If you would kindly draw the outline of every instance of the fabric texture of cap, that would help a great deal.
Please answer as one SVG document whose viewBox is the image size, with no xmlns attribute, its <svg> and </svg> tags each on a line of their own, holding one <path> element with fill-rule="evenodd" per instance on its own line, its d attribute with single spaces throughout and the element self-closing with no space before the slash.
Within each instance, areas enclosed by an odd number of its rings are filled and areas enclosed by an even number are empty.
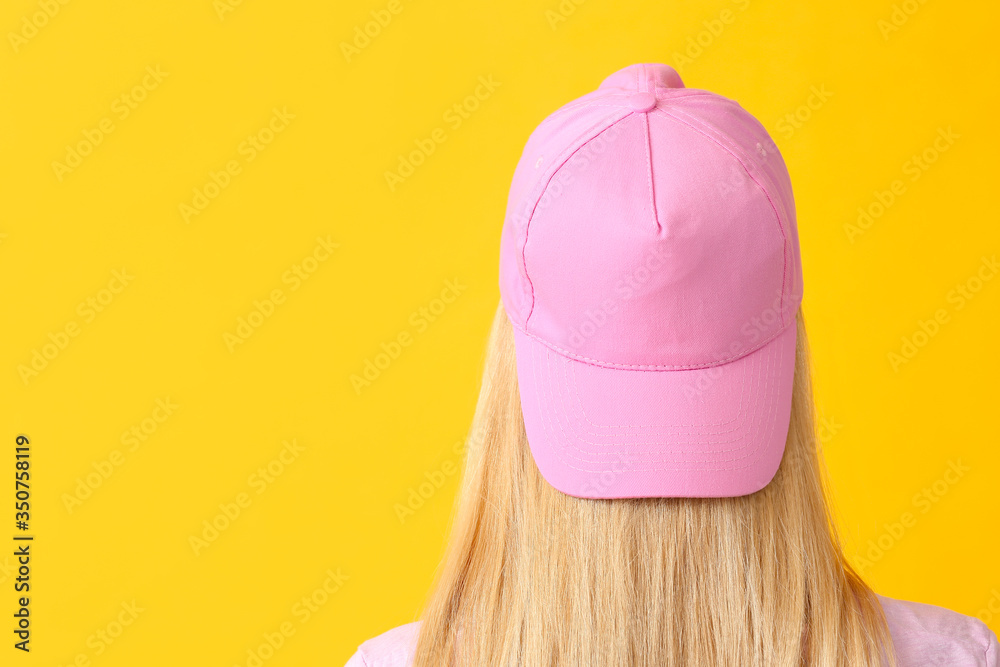
<svg viewBox="0 0 1000 667">
<path fill-rule="evenodd" d="M 789 423 L 796 343 L 795 317 L 802 297 L 801 265 L 791 186 L 785 164 L 763 126 L 736 102 L 705 90 L 685 88 L 677 71 L 663 64 L 635 64 L 614 73 L 593 91 L 553 112 L 531 133 L 513 176 L 501 240 L 500 284 L 502 303 L 514 327 L 518 379 L 526 436 L 539 471 L 552 486 L 569 495 L 587 498 L 740 496 L 760 490 L 773 478 L 782 457 Z"/>
</svg>

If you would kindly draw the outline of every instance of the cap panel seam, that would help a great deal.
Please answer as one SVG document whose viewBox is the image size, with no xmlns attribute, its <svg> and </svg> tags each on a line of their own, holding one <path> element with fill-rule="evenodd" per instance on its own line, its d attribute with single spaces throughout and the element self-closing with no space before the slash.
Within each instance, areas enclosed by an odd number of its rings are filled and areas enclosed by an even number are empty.
<svg viewBox="0 0 1000 667">
<path fill-rule="evenodd" d="M 659 220 L 655 197 L 655 191 L 653 173 L 653 169 L 650 127 L 647 113 L 642 113 L 643 123 L 645 135 L 645 143 L 647 163 L 647 178 L 649 190 L 649 200 L 656 228 L 658 232 L 662 232 L 662 226 Z"/>
<path fill-rule="evenodd" d="M 657 106 L 654 110 L 688 127 L 713 142 L 732 156 L 740 165 L 765 196 L 772 210 L 783 241 L 783 263 L 781 299 L 779 305 L 779 314 L 785 327 L 790 323 L 785 322 L 784 304 L 788 273 L 788 256 L 790 252 L 789 241 L 781 221 L 781 216 L 767 188 L 763 186 L 755 175 L 750 170 L 744 160 L 731 147 L 724 144 L 718 139 L 688 120 L 699 122 L 688 113 L 674 109 L 672 114 Z M 674 114 L 679 113 L 683 118 Z"/>
<path fill-rule="evenodd" d="M 598 105 L 590 100 L 582 102 L 576 101 L 570 102 L 554 111 L 544 118 L 542 120 L 536 128 L 535 131 L 548 123 L 549 121 L 554 120 L 562 116 L 564 112 L 590 106 L 617 106 L 615 105 Z M 623 92 L 616 92 L 614 93 L 605 93 L 600 96 L 595 96 L 595 100 L 601 100 L 605 97 L 616 97 L 627 98 L 629 93 Z"/>
<path fill-rule="evenodd" d="M 537 194 L 527 198 L 528 202 L 533 200 L 530 213 L 524 227 L 524 238 L 521 248 L 521 265 L 530 289 L 531 304 L 523 325 L 526 330 L 531 316 L 534 310 L 535 300 L 534 286 L 529 274 L 526 261 L 526 248 L 528 243 L 531 223 L 538 205 L 541 199 L 555 175 L 559 172 L 569 159 L 585 146 L 612 127 L 632 114 L 629 112 L 613 120 L 604 119 L 599 123 L 592 125 L 583 135 L 592 134 L 577 146 L 571 150 L 551 168 L 551 172 L 544 182 L 536 185 Z M 617 106 L 615 105 L 589 104 L 584 106 Z M 600 130 L 593 134 L 595 128 L 599 127 L 604 124 Z"/>
<path fill-rule="evenodd" d="M 782 224 L 780 215 L 769 191 L 748 168 L 746 162 L 733 150 L 734 146 L 728 146 L 718 139 L 707 132 L 702 128 L 696 127 L 694 123 L 702 124 L 688 113 L 678 109 L 672 109 L 673 113 L 657 108 L 663 115 L 685 125 L 710 140 L 731 155 L 740 165 L 765 196 L 774 213 L 776 222 L 783 240 L 783 262 L 781 299 L 779 305 L 779 315 L 782 319 L 782 324 L 786 326 L 784 305 L 786 288 L 788 281 L 788 257 L 790 250 L 788 237 Z M 760 173 L 766 180 L 766 174 Z"/>
<path fill-rule="evenodd" d="M 520 332 L 536 340 L 553 350 L 568 358 L 599 367 L 626 370 L 651 371 L 657 372 L 683 370 L 694 370 L 721 366 L 744 357 L 757 351 L 786 331 L 792 324 L 787 324 L 756 346 L 747 351 L 723 359 L 701 364 L 675 365 L 635 364 L 626 364 L 602 361 L 574 353 L 550 342 L 526 330 L 527 322 L 522 326 L 512 321 L 512 325 L 516 327 Z"/>
<path fill-rule="evenodd" d="M 792 218 L 794 214 L 794 198 L 790 189 L 786 189 L 784 183 L 777 182 L 768 171 L 756 165 L 756 160 L 752 160 L 761 175 L 777 193 L 787 192 L 788 197 L 792 198 L 792 202 L 786 201 L 784 197 L 779 199 L 780 208 L 784 214 L 783 218 L 779 213 L 779 220 L 784 219 L 787 223 L 784 228 L 789 236 L 787 238 L 787 256 L 795 257 L 795 248 L 791 245 L 792 226 Z M 762 130 L 769 143 L 769 147 L 773 147 L 780 157 L 776 144 L 759 121 L 736 101 L 729 98 L 722 98 L 727 102 L 738 109 L 740 113 L 734 114 L 734 118 L 751 134 L 756 135 L 758 130 Z M 793 260 L 790 270 L 790 275 L 786 276 L 788 285 L 788 291 L 791 295 L 794 286 L 800 281 L 800 272 L 796 273 L 796 266 Z M 786 317 L 783 311 L 780 316 Z M 766 150 L 764 156 L 766 160 Z"/>
</svg>

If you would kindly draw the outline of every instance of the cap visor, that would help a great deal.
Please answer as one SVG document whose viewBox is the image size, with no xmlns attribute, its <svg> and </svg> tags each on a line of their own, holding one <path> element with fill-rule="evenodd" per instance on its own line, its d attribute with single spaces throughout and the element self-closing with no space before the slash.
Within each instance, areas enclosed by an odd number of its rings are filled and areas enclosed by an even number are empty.
<svg viewBox="0 0 1000 667">
<path fill-rule="evenodd" d="M 772 479 L 780 463 L 788 431 L 795 358 L 796 330 L 794 323 L 756 351 L 726 364 L 697 370 L 636 370 L 613 368 L 571 359 L 515 327 L 515 344 L 521 403 L 527 437 L 538 470 L 551 485 L 567 495 L 590 498 L 670 497 L 725 497 L 745 495 L 760 490 Z"/>
</svg>

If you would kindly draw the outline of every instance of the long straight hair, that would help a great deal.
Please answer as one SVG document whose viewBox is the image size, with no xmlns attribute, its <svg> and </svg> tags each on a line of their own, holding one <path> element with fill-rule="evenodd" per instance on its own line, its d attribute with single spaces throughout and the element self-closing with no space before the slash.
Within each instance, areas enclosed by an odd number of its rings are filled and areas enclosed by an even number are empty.
<svg viewBox="0 0 1000 667">
<path fill-rule="evenodd" d="M 422 618 L 414 663 L 415 667 L 509 665 L 549 666 L 634 665 L 774 667 L 788 665 L 859 667 L 896 664 L 886 620 L 877 597 L 846 560 L 830 516 L 814 419 L 807 341 L 800 311 L 797 315 L 798 338 L 790 425 L 783 460 L 773 480 L 763 489 L 747 496 L 726 498 L 581 499 L 558 492 L 541 477 L 530 454 L 522 420 L 511 325 L 501 305 L 497 310 L 486 352 L 482 386 L 466 450 L 466 456 L 449 544 Z"/>
</svg>

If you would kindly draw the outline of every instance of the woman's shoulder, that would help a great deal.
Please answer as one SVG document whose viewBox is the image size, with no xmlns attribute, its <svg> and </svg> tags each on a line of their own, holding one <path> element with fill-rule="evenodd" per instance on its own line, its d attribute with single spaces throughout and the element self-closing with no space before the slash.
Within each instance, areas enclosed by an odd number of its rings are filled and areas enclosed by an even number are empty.
<svg viewBox="0 0 1000 667">
<path fill-rule="evenodd" d="M 396 627 L 362 643 L 355 654 L 350 658 L 345 667 L 408 667 L 412 663 L 420 621 Z"/>
<path fill-rule="evenodd" d="M 907 667 L 911 665 L 953 667 L 997 667 L 1000 651 L 996 635 L 980 620 L 938 606 L 878 596 L 886 616 L 889 628 L 901 667 Z"/>
</svg>

